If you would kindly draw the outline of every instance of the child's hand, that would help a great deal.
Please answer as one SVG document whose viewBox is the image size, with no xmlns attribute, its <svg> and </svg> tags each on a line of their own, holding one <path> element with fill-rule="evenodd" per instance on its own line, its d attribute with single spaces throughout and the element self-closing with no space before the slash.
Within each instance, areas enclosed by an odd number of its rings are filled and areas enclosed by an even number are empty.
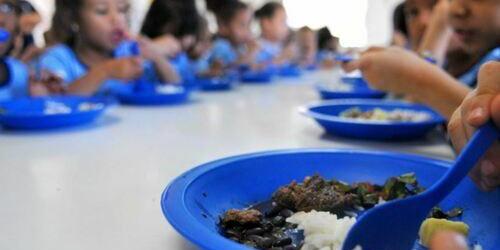
<svg viewBox="0 0 500 250">
<path fill-rule="evenodd" d="M 372 87 L 381 90 L 391 92 L 397 94 L 410 94 L 416 91 L 416 86 L 412 86 L 411 82 L 415 82 L 415 79 L 419 77 L 422 68 L 426 67 L 427 62 L 412 53 L 399 48 L 393 47 L 384 49 L 384 48 L 373 47 L 361 54 L 359 59 L 342 65 L 343 69 L 349 72 L 358 69 L 362 71 L 364 77 Z"/>
<path fill-rule="evenodd" d="M 170 35 L 165 35 L 153 40 L 142 36 L 135 38 L 139 44 L 142 57 L 148 60 L 155 61 L 161 60 L 165 60 L 169 57 L 173 57 L 181 51 L 181 45 L 177 39 Z"/>
<path fill-rule="evenodd" d="M 260 46 L 257 40 L 253 39 L 252 39 L 248 41 L 247 44 L 248 53 L 256 53 L 260 50 Z"/>
<path fill-rule="evenodd" d="M 50 72 L 46 71 L 41 71 L 39 78 L 34 75 L 36 74 L 31 74 L 29 81 L 29 92 L 31 96 L 37 96 L 58 95 L 62 95 L 66 94 L 66 89 L 61 78 L 54 74 Z"/>
<path fill-rule="evenodd" d="M 436 232 L 434 236 L 431 240 L 429 248 L 431 250 L 468 250 L 467 242 L 464 236 L 458 233 L 450 231 L 438 231 L 440 232 Z"/>
<path fill-rule="evenodd" d="M 142 60 L 138 57 L 125 57 L 127 58 L 122 58 L 110 60 L 104 63 L 102 68 L 109 77 L 110 78 L 125 80 L 131 80 L 139 78 L 143 73 L 143 69 Z"/>
<path fill-rule="evenodd" d="M 459 108 L 453 115 L 448 126 L 449 132 L 455 149 L 459 152 L 471 137 L 476 129 L 491 119 L 495 122 L 496 126 L 500 129 L 500 62 L 490 62 L 482 66 L 479 73 L 477 89 L 469 94 Z M 483 190 L 488 191 L 500 186 L 500 143 L 497 142 L 487 153 L 485 157 L 480 162 L 470 173 L 472 180 Z"/>
</svg>

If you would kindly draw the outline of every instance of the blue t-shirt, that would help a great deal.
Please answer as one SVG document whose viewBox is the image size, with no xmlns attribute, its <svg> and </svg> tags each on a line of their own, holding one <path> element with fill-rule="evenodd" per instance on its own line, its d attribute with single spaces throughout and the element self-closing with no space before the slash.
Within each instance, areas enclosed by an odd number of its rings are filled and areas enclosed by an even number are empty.
<svg viewBox="0 0 500 250">
<path fill-rule="evenodd" d="M 261 39 L 259 40 L 260 50 L 257 55 L 256 61 L 259 63 L 272 63 L 272 61 L 282 53 L 283 49 L 283 47 L 281 43 L 272 42 L 265 39 Z"/>
<path fill-rule="evenodd" d="M 229 66 L 235 64 L 238 59 L 238 51 L 239 49 L 233 47 L 229 40 L 222 38 L 218 38 L 213 42 L 213 46 L 212 48 L 210 57 L 210 61 L 214 61 L 217 60 L 222 62 L 224 66 Z"/>
<path fill-rule="evenodd" d="M 187 82 L 193 80 L 195 76 L 195 72 L 192 68 L 191 61 L 188 56 L 185 52 L 181 52 L 175 57 L 169 60 L 173 67 L 182 79 L 182 81 Z"/>
<path fill-rule="evenodd" d="M 6 83 L 0 87 L 0 100 L 7 100 L 15 98 L 23 97 L 28 96 L 28 90 L 29 72 L 27 66 L 22 62 L 10 57 L 4 58 L 4 62 L 7 68 L 9 76 Z"/>
<path fill-rule="evenodd" d="M 475 87 L 477 83 L 477 80 L 480 67 L 487 62 L 492 61 L 499 61 L 500 59 L 500 47 L 497 47 L 484 56 L 482 59 L 467 72 L 458 78 L 460 82 L 461 82 L 471 87 Z"/>
<path fill-rule="evenodd" d="M 40 58 L 39 66 L 41 70 L 46 70 L 62 78 L 65 84 L 69 84 L 86 75 L 88 71 L 88 67 L 82 63 L 74 51 L 68 46 L 64 44 L 58 44 L 46 51 Z M 95 94 L 110 94 L 117 90 L 131 87 L 131 84 L 126 84 L 135 81 L 131 79 L 129 82 L 117 79 L 108 79 L 103 83 Z M 159 82 L 159 78 L 156 73 L 153 63 L 149 61 L 144 61 L 144 74 L 142 78 L 150 82 Z M 117 58 L 132 56 L 130 48 L 132 43 L 130 42 L 124 42 L 118 46 L 114 53 L 114 57 Z"/>
</svg>

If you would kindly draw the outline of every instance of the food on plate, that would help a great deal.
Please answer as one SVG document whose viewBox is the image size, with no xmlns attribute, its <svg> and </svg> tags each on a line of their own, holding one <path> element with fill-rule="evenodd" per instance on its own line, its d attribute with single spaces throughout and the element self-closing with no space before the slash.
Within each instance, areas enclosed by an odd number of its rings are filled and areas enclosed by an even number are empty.
<svg viewBox="0 0 500 250">
<path fill-rule="evenodd" d="M 403 109 L 386 110 L 379 108 L 364 111 L 358 107 L 354 107 L 346 110 L 340 113 L 340 117 L 348 119 L 362 120 L 366 121 L 387 122 L 421 122 L 426 121 L 432 119 L 428 112 Z"/>
<path fill-rule="evenodd" d="M 425 190 L 419 184 L 414 173 L 409 173 L 387 179 L 383 185 L 379 185 L 366 182 L 350 184 L 334 179 L 328 180 L 318 175 L 307 177 L 300 183 L 293 181 L 289 184 L 278 188 L 272 195 L 271 200 L 262 202 L 241 210 L 235 209 L 230 209 L 223 214 L 219 224 L 222 235 L 237 242 L 259 249 L 270 249 L 335 250 L 340 249 L 349 229 L 353 226 L 359 213 L 390 200 L 399 199 L 415 195 Z M 447 212 L 435 207 L 428 217 L 436 217 L 440 219 L 450 219 L 462 215 L 462 210 L 457 208 Z"/>
</svg>

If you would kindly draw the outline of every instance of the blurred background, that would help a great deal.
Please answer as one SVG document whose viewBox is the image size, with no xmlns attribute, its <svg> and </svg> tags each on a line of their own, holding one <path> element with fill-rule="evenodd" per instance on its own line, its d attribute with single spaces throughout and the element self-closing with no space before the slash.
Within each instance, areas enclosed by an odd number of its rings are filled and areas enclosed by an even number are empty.
<svg viewBox="0 0 500 250">
<path fill-rule="evenodd" d="M 317 29 L 324 26 L 328 26 L 332 34 L 340 38 L 340 44 L 344 47 L 364 47 L 372 45 L 387 45 L 390 41 L 392 30 L 391 20 L 394 7 L 403 0 L 310 0 L 306 1 L 302 0 L 281 0 L 286 9 L 289 17 L 289 25 L 293 28 L 298 28 L 304 26 L 309 26 L 310 28 Z M 51 17 L 54 9 L 54 0 L 29 0 L 41 14 L 43 18 L 43 23 L 36 30 L 35 35 L 37 43 L 42 44 L 42 35 L 50 26 Z M 148 8 L 152 0 L 131 0 L 132 6 L 131 17 L 130 19 L 132 30 L 137 31 Z M 245 2 L 255 7 L 260 7 L 267 0 L 246 0 Z M 199 8 L 202 14 L 205 10 L 204 0 L 197 0 Z M 215 23 L 213 18 L 209 18 L 210 28 L 215 32 Z"/>
</svg>

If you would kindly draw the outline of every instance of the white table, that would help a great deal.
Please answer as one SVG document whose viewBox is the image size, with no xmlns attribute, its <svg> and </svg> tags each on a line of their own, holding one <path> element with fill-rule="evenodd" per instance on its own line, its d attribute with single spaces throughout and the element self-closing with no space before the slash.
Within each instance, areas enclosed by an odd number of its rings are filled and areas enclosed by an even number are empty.
<svg viewBox="0 0 500 250">
<path fill-rule="evenodd" d="M 201 163 L 232 155 L 273 149 L 315 147 L 366 148 L 417 153 L 450 160 L 454 155 L 442 135 L 435 133 L 423 141 L 388 143 L 367 142 L 325 136 L 321 128 L 313 121 L 299 114 L 298 107 L 319 99 L 311 84 L 330 75 L 320 71 L 295 80 L 281 80 L 271 86 L 244 85 L 231 92 L 200 93 L 195 96 L 195 102 L 189 105 L 155 108 L 119 107 L 114 108 L 94 126 L 42 133 L 30 133 L 0 132 L 0 250 L 52 250 L 56 249 L 73 250 L 105 249 L 156 250 L 195 249 L 174 231 L 164 218 L 160 208 L 160 197 L 163 190 L 170 181 L 183 172 Z"/>
</svg>

